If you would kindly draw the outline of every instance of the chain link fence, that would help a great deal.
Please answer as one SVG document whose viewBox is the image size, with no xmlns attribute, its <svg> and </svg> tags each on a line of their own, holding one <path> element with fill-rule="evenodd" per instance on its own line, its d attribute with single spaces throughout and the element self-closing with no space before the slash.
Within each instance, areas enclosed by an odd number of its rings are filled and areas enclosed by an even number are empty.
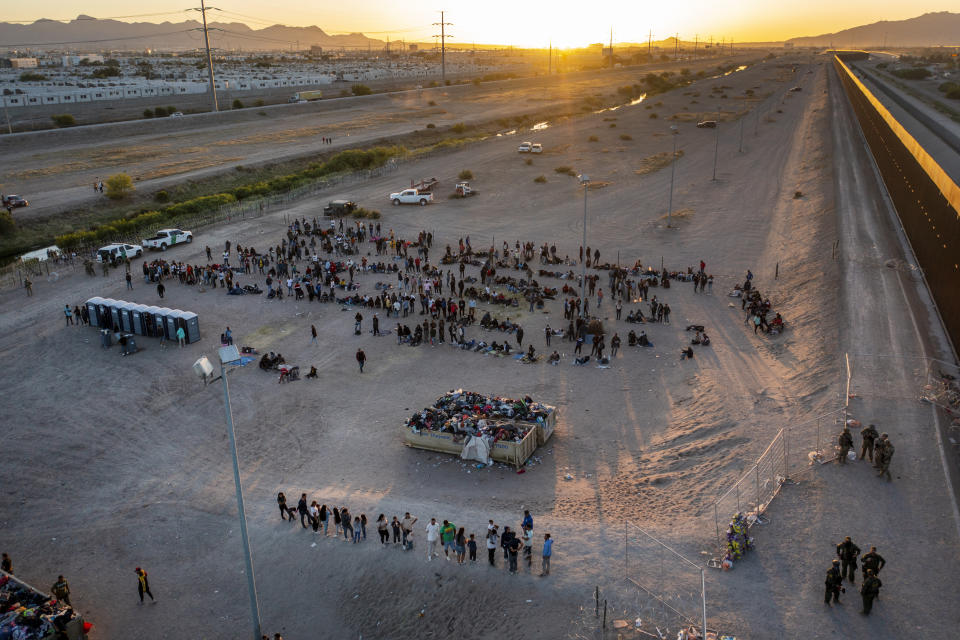
<svg viewBox="0 0 960 640">
<path fill-rule="evenodd" d="M 638 526 L 628 521 L 625 525 L 624 560 L 625 578 L 652 599 L 651 606 L 665 626 L 691 625 L 701 630 L 705 637 L 707 625 L 707 614 L 704 569 Z"/>
</svg>

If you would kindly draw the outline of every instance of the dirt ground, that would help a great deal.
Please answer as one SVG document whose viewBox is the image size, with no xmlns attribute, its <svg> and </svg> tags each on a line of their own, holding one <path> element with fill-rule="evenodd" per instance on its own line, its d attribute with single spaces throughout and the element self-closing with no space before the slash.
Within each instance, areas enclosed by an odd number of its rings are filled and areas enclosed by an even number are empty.
<svg viewBox="0 0 960 640">
<path fill-rule="evenodd" d="M 130 174 L 139 190 L 147 193 L 194 179 L 228 171 L 239 165 L 249 167 L 324 151 L 355 147 L 385 138 L 425 129 L 429 123 L 441 128 L 460 123 L 472 124 L 565 107 L 577 112 L 584 98 L 602 96 L 607 104 L 616 99 L 616 87 L 635 83 L 647 73 L 678 72 L 683 68 L 715 74 L 717 65 L 760 60 L 762 53 L 752 52 L 721 60 L 674 62 L 615 71 L 574 73 L 562 76 L 521 79 L 409 91 L 213 114 L 136 121 L 12 135 L 0 138 L 0 167 L 4 192 L 21 194 L 32 203 L 29 209 L 16 211 L 19 218 L 44 217 L 97 201 L 92 188 L 95 180 L 120 171 Z M 321 138 L 332 137 L 334 143 L 323 145 Z"/>
<path fill-rule="evenodd" d="M 823 59 L 799 59 L 796 74 L 769 62 L 643 103 L 490 140 L 408 165 L 398 174 L 304 201 L 295 207 L 201 233 L 193 245 L 172 249 L 163 257 L 200 263 L 205 244 L 218 250 L 226 240 L 264 250 L 282 238 L 287 218 L 317 216 L 325 200 L 346 196 L 384 212 L 380 225 L 408 238 L 424 228 L 436 236 L 432 257 L 469 234 L 473 247 L 528 241 L 556 243 L 559 253 L 575 255 L 582 236 L 583 196 L 575 178 L 553 171 L 566 165 L 608 184 L 588 194 L 588 242 L 605 260 L 684 269 L 704 259 L 715 280 L 712 295 L 694 294 L 688 283 L 653 292 L 673 308 L 671 325 L 647 324 L 653 349 L 622 349 L 610 369 L 572 366 L 570 343 L 560 345 L 561 366 L 526 365 L 448 347 L 397 347 L 394 336 L 352 335 L 353 309 L 196 290 L 170 283 L 163 305 L 198 312 L 204 340 L 181 350 L 141 339 L 143 351 L 128 359 L 101 348 L 94 329 L 63 326 L 61 307 L 97 295 L 157 305 L 156 290 L 136 277 L 129 293 L 119 271 L 106 278 L 66 272 L 55 282 L 38 281 L 31 299 L 19 291 L 0 292 L 0 352 L 9 364 L 0 386 L 6 405 L 0 546 L 14 558 L 18 575 L 45 588 L 62 572 L 71 582 L 74 600 L 102 638 L 234 638 L 249 634 L 249 616 L 220 385 L 200 385 L 190 367 L 202 353 L 214 358 L 218 334 L 229 324 L 238 343 L 283 353 L 288 362 L 319 368 L 320 379 L 283 385 L 252 365 L 229 374 L 264 631 L 297 638 L 597 637 L 581 623 L 596 586 L 615 594 L 624 587 L 624 522 L 635 522 L 702 565 L 714 551 L 710 503 L 760 454 L 780 427 L 838 408 L 843 351 L 946 357 L 947 346 L 921 284 L 883 264 L 906 255 L 845 101 Z M 820 465 L 773 502 L 769 524 L 755 533 L 759 548 L 731 572 L 706 574 L 710 625 L 741 638 L 857 638 L 948 637 L 959 620 L 948 593 L 956 589 L 958 522 L 936 443 L 937 416 L 906 391 L 907 369 L 891 358 L 891 376 L 855 402 L 856 416 L 876 422 L 897 443 L 893 483 L 880 482 L 863 466 Z M 455 387 L 515 396 L 528 394 L 560 408 L 556 434 L 522 475 L 500 465 L 480 470 L 452 457 L 403 447 L 400 423 L 409 413 Z M 551 577 L 510 576 L 502 569 L 425 560 L 422 527 L 434 515 L 481 535 L 488 519 L 517 527 L 525 508 L 534 513 L 536 538 L 549 531 L 556 541 Z M 348 507 L 355 513 L 419 516 L 415 553 L 380 547 L 372 526 L 366 543 L 350 546 L 278 520 L 276 491 Z M 853 586 L 839 608 L 824 608 L 823 574 L 844 534 L 886 556 L 883 596 L 871 618 L 860 617 Z M 672 224 L 666 227 L 671 168 L 637 174 L 649 157 L 672 151 L 668 115 L 733 100 L 708 100 L 713 84 L 731 96 L 770 93 L 743 118 L 713 131 L 680 122 Z M 755 336 L 727 292 L 749 270 L 792 328 L 777 338 Z M 384 195 L 414 177 L 439 177 L 442 197 L 429 207 L 390 207 Z M 545 325 L 562 326 L 560 301 L 538 313 L 511 312 L 541 353 Z M 678 360 L 690 323 L 704 323 L 714 342 L 691 361 Z M 471 169 L 479 196 L 462 202 L 445 198 L 458 172 Z M 158 605 L 138 607 L 133 567 L 147 568 Z M 547 151 L 529 165 L 514 150 L 520 136 L 542 143 Z M 615 321 L 609 298 L 600 313 L 621 338 L 634 326 Z M 359 277 L 364 293 L 391 276 L 368 274 Z M 361 375 L 353 353 L 362 346 L 370 359 Z M 321 330 L 320 345 L 310 346 L 310 324 Z M 472 326 L 466 337 L 500 338 Z"/>
</svg>

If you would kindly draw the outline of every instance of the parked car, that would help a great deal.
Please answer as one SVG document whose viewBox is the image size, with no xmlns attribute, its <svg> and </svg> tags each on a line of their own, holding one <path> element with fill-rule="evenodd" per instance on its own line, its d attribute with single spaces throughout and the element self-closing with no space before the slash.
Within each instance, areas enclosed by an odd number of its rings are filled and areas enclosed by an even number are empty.
<svg viewBox="0 0 960 640">
<path fill-rule="evenodd" d="M 169 117 L 174 118 L 181 118 L 185 115 L 181 112 L 174 112 L 170 114 L 169 113 Z"/>
<path fill-rule="evenodd" d="M 3 197 L 3 204 L 5 207 L 12 208 L 26 207 L 29 206 L 29 202 L 21 196 L 17 195 L 7 195 Z"/>
<path fill-rule="evenodd" d="M 192 242 L 192 232 L 175 229 L 164 229 L 159 231 L 152 237 L 142 241 L 143 246 L 150 249 L 157 249 L 164 251 L 170 246 L 177 244 L 188 243 Z"/>
<path fill-rule="evenodd" d="M 325 216 L 333 216 L 337 217 L 351 215 L 357 208 L 356 203 L 348 200 L 333 200 L 326 206 L 324 208 L 323 212 Z"/>
<path fill-rule="evenodd" d="M 126 256 L 127 258 L 143 256 L 143 249 L 141 246 L 122 243 L 115 243 L 100 248 L 97 252 L 96 258 L 98 262 L 113 262 Z"/>
<path fill-rule="evenodd" d="M 534 143 L 531 147 L 530 152 L 533 153 L 538 154 L 543 152 L 543 148 L 541 144 L 539 143 Z"/>
<path fill-rule="evenodd" d="M 697 128 L 716 128 L 718 123 L 713 120 L 705 120 L 697 123 Z"/>
<path fill-rule="evenodd" d="M 529 142 L 522 142 L 518 147 L 518 153 L 531 153 L 533 144 Z"/>
</svg>

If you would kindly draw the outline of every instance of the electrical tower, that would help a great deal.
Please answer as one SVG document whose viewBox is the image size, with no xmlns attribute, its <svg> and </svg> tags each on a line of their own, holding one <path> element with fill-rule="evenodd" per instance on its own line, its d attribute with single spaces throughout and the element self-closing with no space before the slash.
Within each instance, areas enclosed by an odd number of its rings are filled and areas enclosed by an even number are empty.
<svg viewBox="0 0 960 640">
<path fill-rule="evenodd" d="M 444 21 L 444 16 L 445 12 L 441 10 L 441 21 L 438 23 L 433 23 L 433 26 L 441 26 L 441 32 L 440 36 L 441 42 L 441 80 L 444 85 L 445 83 L 445 38 L 454 36 L 445 34 L 445 26 L 453 26 L 453 23 L 448 23 Z"/>
<path fill-rule="evenodd" d="M 210 49 L 206 16 L 206 11 L 215 9 L 214 7 L 206 8 L 203 0 L 201 0 L 201 7 L 191 9 L 201 12 L 202 16 L 203 30 L 207 59 L 209 86 L 211 95 L 213 111 L 219 111 L 218 106 L 214 78 L 214 74 L 212 62 L 212 57 Z"/>
</svg>

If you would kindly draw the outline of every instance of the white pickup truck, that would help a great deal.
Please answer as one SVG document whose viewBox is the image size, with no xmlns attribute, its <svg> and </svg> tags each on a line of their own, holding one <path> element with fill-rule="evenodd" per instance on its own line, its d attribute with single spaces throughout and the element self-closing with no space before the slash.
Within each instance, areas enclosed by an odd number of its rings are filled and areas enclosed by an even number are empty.
<svg viewBox="0 0 960 640">
<path fill-rule="evenodd" d="M 170 246 L 177 244 L 188 243 L 192 242 L 192 232 L 175 229 L 162 229 L 157 232 L 154 237 L 142 240 L 142 245 L 144 248 L 157 249 L 164 251 Z"/>
<path fill-rule="evenodd" d="M 424 206 L 433 201 L 433 194 L 429 192 L 423 192 L 416 189 L 406 189 L 400 192 L 390 194 L 389 198 L 394 206 L 402 204 L 418 204 Z"/>
</svg>

